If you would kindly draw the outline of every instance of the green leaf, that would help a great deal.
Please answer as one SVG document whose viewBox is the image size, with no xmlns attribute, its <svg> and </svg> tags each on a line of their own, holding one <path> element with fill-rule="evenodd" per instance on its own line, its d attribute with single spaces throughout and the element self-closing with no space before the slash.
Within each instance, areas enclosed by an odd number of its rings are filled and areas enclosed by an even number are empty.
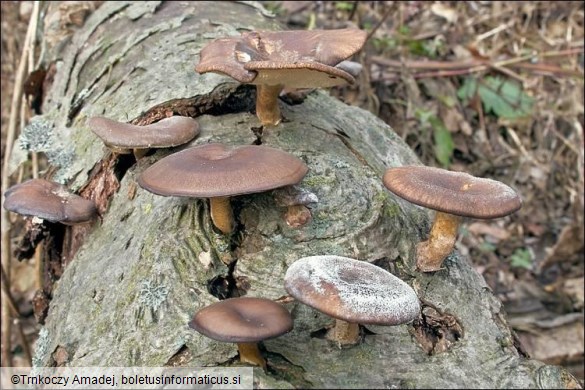
<svg viewBox="0 0 585 390">
<path fill-rule="evenodd" d="M 335 7 L 337 10 L 346 11 L 350 11 L 352 10 L 354 6 L 353 2 L 352 2 L 339 1 L 335 3 Z"/>
<path fill-rule="evenodd" d="M 435 116 L 430 118 L 431 127 L 433 127 L 434 149 L 436 158 L 442 166 L 446 169 L 449 167 L 455 146 L 451 134 L 440 119 Z"/>
<path fill-rule="evenodd" d="M 414 112 L 416 117 L 422 125 L 430 125 L 433 130 L 434 148 L 435 156 L 437 160 L 444 168 L 448 168 L 455 148 L 451 134 L 440 119 L 431 111 L 418 109 Z"/>
<path fill-rule="evenodd" d="M 499 117 L 503 118 L 512 119 L 524 117 L 530 115 L 533 109 L 534 99 L 523 92 L 522 88 L 518 83 L 498 77 L 487 77 L 479 81 L 472 77 L 468 77 L 464 82 L 462 86 L 458 91 L 458 96 L 462 101 L 466 102 L 478 94 L 484 106 L 485 112 L 492 112 Z"/>
<path fill-rule="evenodd" d="M 463 85 L 460 88 L 457 93 L 457 95 L 462 102 L 466 104 L 476 95 L 477 91 L 477 79 L 473 77 L 467 77 L 464 81 Z"/>
<path fill-rule="evenodd" d="M 512 267 L 519 268 L 532 269 L 532 257 L 531 252 L 524 248 L 517 248 L 514 252 L 510 258 L 510 264 Z"/>
</svg>

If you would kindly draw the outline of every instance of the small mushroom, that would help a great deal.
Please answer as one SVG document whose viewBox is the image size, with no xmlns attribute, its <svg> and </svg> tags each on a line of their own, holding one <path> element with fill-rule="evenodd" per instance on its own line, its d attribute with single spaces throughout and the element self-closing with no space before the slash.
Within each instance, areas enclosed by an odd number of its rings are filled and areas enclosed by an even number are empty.
<svg viewBox="0 0 585 390">
<path fill-rule="evenodd" d="M 5 193 L 4 209 L 24 215 L 35 217 L 53 222 L 59 222 L 68 225 L 87 223 L 91 221 L 97 214 L 97 210 L 93 201 L 85 199 L 77 195 L 71 193 L 65 186 L 43 179 L 32 179 L 10 187 Z"/>
<path fill-rule="evenodd" d="M 192 329 L 216 341 L 237 343 L 241 361 L 260 366 L 266 369 L 266 362 L 259 351 L 258 342 L 280 336 L 292 330 L 293 322 L 291 315 L 283 306 L 271 300 L 260 298 L 244 297 L 240 298 L 232 298 L 215 303 L 202 309 L 195 314 L 189 325 Z"/>
<path fill-rule="evenodd" d="M 193 118 L 178 116 L 173 116 L 145 126 L 140 126 L 119 122 L 103 117 L 93 117 L 88 120 L 88 125 L 95 134 L 102 139 L 106 146 L 116 153 L 121 154 L 129 154 L 132 150 L 137 160 L 142 157 L 152 148 L 166 148 L 181 145 L 188 142 L 194 138 L 199 134 L 199 125 Z"/>
<path fill-rule="evenodd" d="M 435 217 L 428 240 L 418 244 L 416 249 L 417 267 L 421 272 L 431 272 L 440 270 L 444 260 L 452 251 L 456 241 L 458 228 L 462 217 L 470 217 L 482 219 L 490 219 L 506 216 L 520 209 L 522 205 L 520 197 L 513 189 L 501 182 L 489 179 L 475 177 L 463 172 L 455 172 L 437 168 L 421 166 L 405 166 L 387 169 L 382 180 L 386 187 L 395 194 L 413 203 L 436 211 Z"/>
<path fill-rule="evenodd" d="M 227 75 L 242 83 L 257 85 L 256 112 L 258 117 L 263 125 L 276 125 L 282 120 L 278 104 L 278 96 L 284 87 L 295 88 L 309 88 L 328 87 L 345 84 L 352 84 L 356 81 L 351 74 L 337 65 L 360 50 L 366 41 L 367 32 L 356 29 L 334 30 L 247 32 L 238 37 L 221 38 L 210 43 L 201 50 L 199 64 L 195 67 L 198 73 L 214 72 Z"/>
<path fill-rule="evenodd" d="M 214 225 L 225 234 L 230 234 L 233 230 L 233 217 L 229 199 L 233 196 L 261 192 L 299 183 L 309 170 L 303 161 L 284 151 L 260 145 L 234 146 L 236 147 L 215 143 L 193 147 L 165 157 L 145 170 L 139 177 L 138 182 L 141 187 L 153 193 L 164 196 L 183 196 L 210 199 L 210 213 Z"/>
<path fill-rule="evenodd" d="M 420 310 L 419 302 L 416 294 L 410 286 L 392 274 L 372 264 L 344 257 L 327 255 L 301 258 L 293 263 L 288 269 L 284 278 L 286 291 L 299 301 L 320 311 L 336 319 L 335 326 L 328 331 L 327 338 L 337 342 L 341 345 L 351 345 L 360 341 L 359 324 L 384 325 L 397 325 L 409 322 L 418 317 Z"/>
</svg>

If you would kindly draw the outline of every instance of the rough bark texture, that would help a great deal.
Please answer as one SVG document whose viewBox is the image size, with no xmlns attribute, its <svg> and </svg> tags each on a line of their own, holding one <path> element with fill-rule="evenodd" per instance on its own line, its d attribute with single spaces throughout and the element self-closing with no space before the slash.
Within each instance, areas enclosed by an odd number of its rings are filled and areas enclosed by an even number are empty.
<svg viewBox="0 0 585 390">
<path fill-rule="evenodd" d="M 193 312 L 213 302 L 231 292 L 275 299 L 285 296 L 283 277 L 287 267 L 303 255 L 334 254 L 372 262 L 396 274 L 415 288 L 424 310 L 415 324 L 392 327 L 366 327 L 361 345 L 342 349 L 324 338 L 324 329 L 334 321 L 297 302 L 284 303 L 296 319 L 293 332 L 262 344 L 270 371 L 255 370 L 257 387 L 481 387 L 564 387 L 574 382 L 564 370 L 520 356 L 500 304 L 467 260 L 453 253 L 444 263 L 445 270 L 432 274 L 414 273 L 414 248 L 430 228 L 428 212 L 395 197 L 383 187 L 381 178 L 385 167 L 419 163 L 415 156 L 387 125 L 362 109 L 349 107 L 321 92 L 313 92 L 301 105 L 289 106 L 280 101 L 285 122 L 259 136 L 257 118 L 249 112 L 254 106 L 254 87 L 235 85 L 223 76 L 194 73 L 199 51 L 209 40 L 249 29 L 280 29 L 254 4 L 216 2 L 146 3 L 105 2 L 62 49 L 52 54 L 58 65 L 54 82 L 46 97 L 43 116 L 35 119 L 22 136 L 24 145 L 47 152 L 53 164 L 61 166 L 54 176 L 99 202 L 105 214 L 84 237 L 84 242 L 58 282 L 35 357 L 36 365 L 55 365 L 54 352 L 65 348 L 70 366 L 158 366 L 180 362 L 189 366 L 235 364 L 236 345 L 215 342 L 187 328 Z M 136 186 L 136 178 L 144 169 L 172 151 L 159 151 L 130 166 L 117 185 L 122 168 L 114 175 L 103 144 L 86 126 L 87 118 L 95 115 L 147 124 L 172 112 L 199 117 L 202 133 L 191 145 L 213 142 L 232 144 L 260 143 L 291 152 L 305 161 L 311 169 L 299 187 L 316 195 L 319 202 L 310 204 L 312 222 L 292 229 L 283 217 L 287 209 L 276 202 L 274 192 L 233 198 L 238 225 L 235 243 L 212 231 L 207 201 L 154 195 Z M 30 143 L 43 134 L 43 142 Z M 225 265 L 235 259 L 233 268 Z"/>
</svg>

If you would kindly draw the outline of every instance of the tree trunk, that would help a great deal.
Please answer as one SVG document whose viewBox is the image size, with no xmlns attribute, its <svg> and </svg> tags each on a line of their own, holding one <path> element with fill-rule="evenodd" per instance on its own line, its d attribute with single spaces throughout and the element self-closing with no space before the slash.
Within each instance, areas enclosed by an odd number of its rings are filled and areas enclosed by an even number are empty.
<svg viewBox="0 0 585 390">
<path fill-rule="evenodd" d="M 565 370 L 524 358 L 506 321 L 501 304 L 466 259 L 454 253 L 445 260 L 444 270 L 429 275 L 414 272 L 414 247 L 429 233 L 429 212 L 396 197 L 384 188 L 381 178 L 386 167 L 419 163 L 415 155 L 385 123 L 363 110 L 345 105 L 322 92 L 312 92 L 301 105 L 280 104 L 285 120 L 277 127 L 258 132 L 259 123 L 253 113 L 255 89 L 214 74 L 198 75 L 194 70 L 200 49 L 211 40 L 248 29 L 271 30 L 280 28 L 255 2 L 105 2 L 66 43 L 50 50 L 57 65 L 53 83 L 46 93 L 42 116 L 34 118 L 21 137 L 23 145 L 45 152 L 56 169 L 52 179 L 69 183 L 72 189 L 96 201 L 104 217 L 89 229 L 70 231 L 71 242 L 62 255 L 73 257 L 54 289 L 48 316 L 36 349 L 36 365 L 107 366 L 160 366 L 180 361 L 189 366 L 222 365 L 237 355 L 236 345 L 215 342 L 189 329 L 187 323 L 196 311 L 222 297 L 244 295 L 277 299 L 286 295 L 282 280 L 287 267 L 301 256 L 335 254 L 371 262 L 394 273 L 413 286 L 422 303 L 422 316 L 411 325 L 362 328 L 365 340 L 357 346 L 341 349 L 321 336 L 333 320 L 295 301 L 283 300 L 295 319 L 293 332 L 263 343 L 262 350 L 268 361 L 269 374 L 255 368 L 255 382 L 260 387 L 499 387 L 567 387 L 573 380 Z M 281 190 L 232 198 L 238 230 L 231 242 L 212 228 L 207 200 L 157 196 L 138 187 L 135 181 L 142 171 L 159 159 L 182 148 L 212 142 L 236 145 L 259 143 L 291 152 L 305 161 L 310 171 L 297 189 L 316 194 L 318 202 L 309 204 L 312 221 L 291 227 L 285 220 L 287 194 Z M 200 137 L 184 147 L 158 151 L 138 161 L 115 160 L 85 123 L 89 117 L 99 115 L 145 125 L 171 114 L 195 116 L 201 125 Z M 67 361 L 55 361 L 54 351 L 66 349 Z"/>
</svg>

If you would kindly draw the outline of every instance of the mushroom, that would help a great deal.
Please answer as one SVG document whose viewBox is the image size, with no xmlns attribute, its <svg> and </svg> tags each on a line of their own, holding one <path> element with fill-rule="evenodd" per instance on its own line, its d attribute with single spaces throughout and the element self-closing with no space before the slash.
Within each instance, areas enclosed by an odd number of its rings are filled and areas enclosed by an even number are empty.
<svg viewBox="0 0 585 390">
<path fill-rule="evenodd" d="M 519 196 L 513 189 L 501 182 L 489 179 L 475 177 L 463 172 L 455 172 L 437 168 L 421 166 L 404 166 L 387 169 L 383 177 L 384 185 L 395 194 L 413 203 L 436 211 L 435 217 L 428 240 L 418 244 L 416 250 L 417 268 L 423 272 L 431 272 L 440 270 L 444 259 L 451 253 L 456 241 L 458 228 L 462 217 L 471 217 L 483 219 L 489 219 L 501 217 L 511 214 L 521 208 L 522 202 Z"/>
<path fill-rule="evenodd" d="M 341 345 L 351 345 L 360 342 L 359 324 L 382 325 L 397 325 L 409 322 L 418 317 L 420 310 L 419 302 L 416 294 L 410 286 L 392 274 L 370 263 L 339 256 L 325 255 L 301 258 L 293 263 L 288 269 L 285 276 L 285 288 L 295 299 L 336 319 L 335 326 L 328 331 L 327 338 L 337 342 Z"/>
<path fill-rule="evenodd" d="M 178 116 L 163 119 L 158 122 L 144 126 L 139 126 L 131 124 L 119 122 L 103 117 L 93 117 L 88 120 L 88 125 L 95 134 L 102 139 L 106 146 L 116 153 L 121 154 L 127 154 L 133 151 L 135 158 L 138 159 L 144 156 L 150 148 L 165 148 L 177 146 L 188 142 L 194 138 L 199 134 L 199 125 L 193 118 Z"/>
<path fill-rule="evenodd" d="M 68 225 L 80 224 L 90 222 L 97 214 L 97 210 L 93 201 L 85 199 L 77 195 L 70 193 L 65 186 L 43 179 L 32 179 L 10 187 L 5 193 L 4 209 L 24 215 L 35 217 L 53 222 L 59 222 Z"/>
<path fill-rule="evenodd" d="M 153 193 L 164 196 L 181 196 L 203 198 L 210 198 L 210 212 L 213 223 L 223 234 L 230 234 L 233 230 L 233 217 L 229 197 L 239 195 L 261 192 L 298 183 L 306 175 L 308 168 L 303 161 L 286 152 L 265 146 L 257 145 L 238 146 L 234 147 L 216 143 L 189 148 L 161 159 L 143 172 L 138 179 L 138 184 L 143 188 Z"/>
<path fill-rule="evenodd" d="M 242 83 L 257 85 L 256 114 L 263 125 L 276 125 L 282 120 L 278 104 L 278 96 L 284 87 L 299 88 L 329 87 L 348 83 L 352 84 L 356 81 L 351 74 L 337 65 L 360 50 L 366 41 L 367 32 L 356 29 L 341 29 L 337 30 L 279 31 L 247 32 L 238 37 L 221 38 L 210 43 L 201 50 L 199 63 L 195 68 L 198 73 L 214 72 L 227 75 Z"/>
<path fill-rule="evenodd" d="M 240 298 L 232 298 L 215 303 L 200 310 L 195 314 L 189 325 L 192 329 L 216 341 L 237 343 L 241 361 L 260 366 L 266 370 L 266 362 L 259 351 L 258 342 L 280 336 L 292 330 L 293 322 L 291 315 L 283 306 L 271 300 L 260 298 L 244 297 Z"/>
</svg>

